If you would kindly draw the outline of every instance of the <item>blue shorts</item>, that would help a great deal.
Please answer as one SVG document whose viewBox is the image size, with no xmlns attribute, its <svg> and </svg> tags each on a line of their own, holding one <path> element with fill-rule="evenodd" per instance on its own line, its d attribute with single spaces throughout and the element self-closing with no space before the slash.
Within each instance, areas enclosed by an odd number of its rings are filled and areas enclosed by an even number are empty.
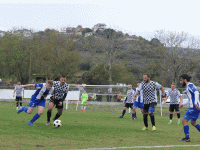
<svg viewBox="0 0 200 150">
<path fill-rule="evenodd" d="M 199 117 L 199 115 L 200 111 L 196 109 L 193 109 L 189 108 L 186 113 L 185 112 L 184 119 L 185 119 L 189 121 L 190 120 L 194 122 L 196 122 L 196 121 Z"/>
<path fill-rule="evenodd" d="M 46 100 L 45 99 L 43 100 L 36 100 L 31 98 L 30 102 L 29 103 L 29 107 L 33 107 L 40 106 L 45 107 Z"/>
<path fill-rule="evenodd" d="M 144 103 L 138 102 L 135 101 L 133 107 L 137 107 L 135 108 L 139 107 L 141 109 L 145 108 L 144 107 Z"/>
</svg>

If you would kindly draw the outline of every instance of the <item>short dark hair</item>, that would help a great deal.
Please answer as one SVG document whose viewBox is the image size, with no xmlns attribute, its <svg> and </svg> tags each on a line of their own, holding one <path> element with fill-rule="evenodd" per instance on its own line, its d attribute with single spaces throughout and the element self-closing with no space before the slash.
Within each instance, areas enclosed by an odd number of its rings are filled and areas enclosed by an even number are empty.
<svg viewBox="0 0 200 150">
<path fill-rule="evenodd" d="M 180 78 L 185 79 L 189 82 L 191 78 L 192 77 L 186 74 L 182 74 L 180 77 Z"/>
<path fill-rule="evenodd" d="M 146 73 L 148 74 L 143 74 L 146 75 L 149 77 L 150 77 L 150 74 Z"/>
<path fill-rule="evenodd" d="M 61 75 L 62 78 L 66 78 L 66 76 L 65 75 Z"/>
<path fill-rule="evenodd" d="M 48 82 L 47 83 L 51 85 L 53 85 L 53 80 L 48 80 Z"/>
</svg>

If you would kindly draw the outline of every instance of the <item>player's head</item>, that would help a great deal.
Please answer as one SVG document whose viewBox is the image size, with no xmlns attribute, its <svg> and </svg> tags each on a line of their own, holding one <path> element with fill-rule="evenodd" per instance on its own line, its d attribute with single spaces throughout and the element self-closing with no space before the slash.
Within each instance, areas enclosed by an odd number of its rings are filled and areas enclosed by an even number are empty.
<svg viewBox="0 0 200 150">
<path fill-rule="evenodd" d="M 173 91 L 176 87 L 176 84 L 174 83 L 171 84 L 171 88 Z"/>
<path fill-rule="evenodd" d="M 86 90 L 84 90 L 84 93 L 86 93 Z"/>
<path fill-rule="evenodd" d="M 138 88 L 140 85 L 141 81 L 138 81 L 137 84 Z"/>
<path fill-rule="evenodd" d="M 128 86 L 129 91 L 131 88 L 132 90 L 132 85 L 130 83 Z"/>
<path fill-rule="evenodd" d="M 185 87 L 187 83 L 190 82 L 191 76 L 190 76 L 186 74 L 182 74 L 180 77 L 180 82 L 184 88 L 184 85 Z"/>
<path fill-rule="evenodd" d="M 19 82 L 16 84 L 21 85 L 21 81 L 17 81 Z"/>
<path fill-rule="evenodd" d="M 150 79 L 150 75 L 148 74 L 144 74 L 143 76 L 143 80 L 145 83 L 149 83 Z"/>
<path fill-rule="evenodd" d="M 51 89 L 53 85 L 53 81 L 52 80 L 48 80 L 46 86 L 47 90 L 50 90 Z"/>
<path fill-rule="evenodd" d="M 65 75 L 62 75 L 60 79 L 60 84 L 63 85 L 65 84 L 66 80 L 67 80 Z"/>
</svg>

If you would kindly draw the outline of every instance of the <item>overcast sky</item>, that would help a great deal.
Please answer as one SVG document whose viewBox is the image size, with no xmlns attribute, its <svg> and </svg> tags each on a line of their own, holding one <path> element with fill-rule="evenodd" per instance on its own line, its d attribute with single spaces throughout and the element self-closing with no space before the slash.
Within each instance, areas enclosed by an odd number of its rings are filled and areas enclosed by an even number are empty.
<svg viewBox="0 0 200 150">
<path fill-rule="evenodd" d="M 199 8 L 200 0 L 98 0 L 100 1 L 92 0 L 33 0 L 35 1 L 29 0 L 28 2 L 24 0 L 6 0 L 6 3 L 0 2 L 0 30 L 6 31 L 7 30 L 11 30 L 13 27 L 18 28 L 23 28 L 34 29 L 35 31 L 44 30 L 47 28 L 51 28 L 58 29 L 64 27 L 77 27 L 78 24 L 85 28 L 87 27 L 91 28 L 98 23 L 105 23 L 107 27 L 122 31 L 124 33 L 139 35 L 147 39 L 151 38 L 156 30 L 161 30 L 182 32 L 183 31 L 196 36 L 200 36 L 200 23 L 199 18 L 200 10 Z"/>
</svg>

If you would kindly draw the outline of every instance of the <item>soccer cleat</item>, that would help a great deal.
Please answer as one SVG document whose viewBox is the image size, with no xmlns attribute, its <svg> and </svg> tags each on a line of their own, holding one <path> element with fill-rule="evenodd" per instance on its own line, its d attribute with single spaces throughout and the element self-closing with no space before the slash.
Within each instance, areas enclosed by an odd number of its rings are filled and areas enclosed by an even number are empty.
<svg viewBox="0 0 200 150">
<path fill-rule="evenodd" d="M 152 128 L 152 131 L 156 131 L 156 127 L 154 125 Z"/>
<path fill-rule="evenodd" d="M 180 120 L 179 122 L 178 120 L 177 124 L 181 124 Z"/>
<path fill-rule="evenodd" d="M 167 123 L 170 124 L 172 124 L 172 122 Z"/>
<path fill-rule="evenodd" d="M 137 117 L 134 117 L 134 119 L 137 119 Z"/>
<path fill-rule="evenodd" d="M 18 114 L 23 111 L 24 111 L 25 106 L 24 106 L 18 110 L 17 113 Z"/>
<path fill-rule="evenodd" d="M 143 127 L 142 130 L 148 130 L 148 128 L 147 127 Z"/>
<path fill-rule="evenodd" d="M 135 120 L 133 118 L 130 120 Z"/>
<path fill-rule="evenodd" d="M 35 126 L 32 122 L 28 122 L 28 125 Z"/>
<path fill-rule="evenodd" d="M 123 116 L 118 117 L 121 118 L 123 118 Z"/>
<path fill-rule="evenodd" d="M 188 138 L 183 138 L 183 139 L 178 141 L 182 142 L 180 141 L 185 142 L 190 142 L 190 139 Z"/>
<path fill-rule="evenodd" d="M 83 109 L 80 110 L 83 111 Z"/>
<path fill-rule="evenodd" d="M 50 125 L 50 121 L 47 121 L 46 125 L 49 126 Z"/>
</svg>

